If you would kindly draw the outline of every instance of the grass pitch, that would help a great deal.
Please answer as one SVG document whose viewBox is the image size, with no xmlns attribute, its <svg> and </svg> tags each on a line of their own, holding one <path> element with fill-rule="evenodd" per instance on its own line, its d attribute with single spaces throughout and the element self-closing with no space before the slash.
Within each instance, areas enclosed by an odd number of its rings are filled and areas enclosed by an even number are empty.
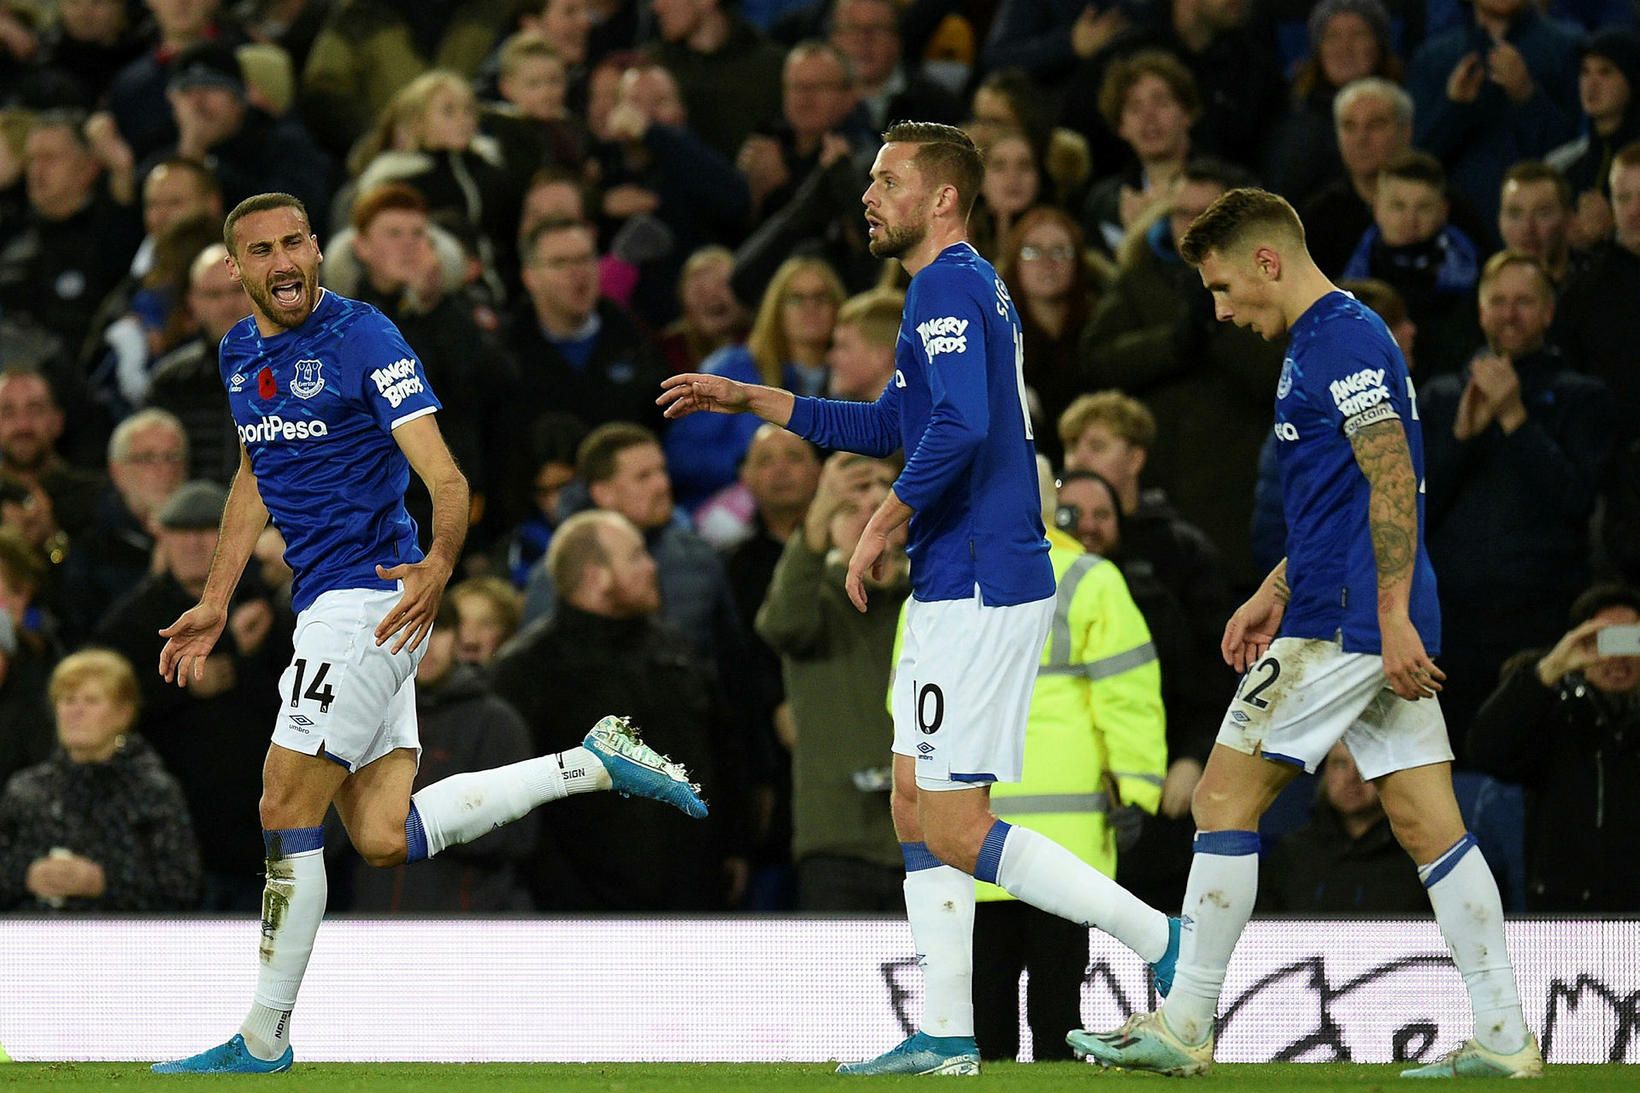
<svg viewBox="0 0 1640 1093">
<path fill-rule="evenodd" d="M 926 1087 L 931 1078 L 839 1078 L 828 1064 L 580 1064 L 298 1064 L 289 1074 L 262 1076 L 163 1076 L 151 1074 L 145 1064 L 75 1063 L 0 1065 L 0 1091 L 65 1088 L 119 1092 L 138 1089 L 281 1090 L 303 1093 L 538 1093 L 563 1090 L 608 1093 L 726 1093 L 843 1088 Z M 1209 1075 L 1182 1087 L 1207 1092 L 1213 1089 L 1305 1093 L 1343 1089 L 1369 1091 L 1418 1089 L 1397 1079 L 1401 1066 L 1338 1064 L 1221 1064 Z M 1131 1089 L 1174 1089 L 1156 1076 L 1103 1071 L 1089 1064 L 1049 1063 L 1045 1064 L 988 1064 L 977 1085 L 988 1093 L 1052 1093 L 1088 1090 L 1093 1082 L 1102 1093 Z M 1549 1066 L 1544 1079 L 1525 1088 L 1536 1093 L 1599 1093 L 1640 1090 L 1640 1067 L 1617 1065 L 1583 1066 Z M 1465 1080 L 1461 1090 L 1505 1088 L 1503 1082 Z"/>
</svg>

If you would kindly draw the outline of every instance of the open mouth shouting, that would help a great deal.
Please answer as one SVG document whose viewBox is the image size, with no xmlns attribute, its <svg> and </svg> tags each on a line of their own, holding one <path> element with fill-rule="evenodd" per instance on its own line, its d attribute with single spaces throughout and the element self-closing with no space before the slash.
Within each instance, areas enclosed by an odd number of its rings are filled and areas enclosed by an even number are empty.
<svg viewBox="0 0 1640 1093">
<path fill-rule="evenodd" d="M 306 281 L 299 275 L 281 275 L 269 281 L 269 292 L 274 303 L 281 311 L 290 311 L 300 309 L 307 294 Z"/>
</svg>

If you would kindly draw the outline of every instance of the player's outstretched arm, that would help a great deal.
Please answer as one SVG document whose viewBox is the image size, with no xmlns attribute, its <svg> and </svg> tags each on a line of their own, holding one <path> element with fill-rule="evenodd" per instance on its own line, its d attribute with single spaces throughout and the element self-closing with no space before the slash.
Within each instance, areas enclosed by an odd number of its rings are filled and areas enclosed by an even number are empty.
<svg viewBox="0 0 1640 1093">
<path fill-rule="evenodd" d="M 414 650 L 432 627 L 443 592 L 464 544 L 470 512 L 470 488 L 443 439 L 433 413 L 398 425 L 392 432 L 396 442 L 428 489 L 432 502 L 432 541 L 423 561 L 375 567 L 380 579 L 403 581 L 403 596 L 376 628 L 375 637 L 378 647 L 399 635 L 391 651 L 396 654 L 407 645 Z"/>
<path fill-rule="evenodd" d="M 1262 657 L 1275 637 L 1290 596 L 1290 590 L 1286 577 L 1287 560 L 1283 558 L 1273 569 L 1255 593 L 1235 611 L 1227 623 L 1221 645 L 1221 652 L 1227 664 L 1239 672 L 1244 672 Z"/>
<path fill-rule="evenodd" d="M 1438 694 L 1444 674 L 1434 665 L 1409 617 L 1409 601 L 1418 545 L 1417 480 L 1401 420 L 1390 418 L 1358 428 L 1349 437 L 1355 459 L 1369 483 L 1368 521 L 1377 568 L 1378 613 L 1384 670 L 1391 688 L 1401 697 L 1413 700 Z"/>
<path fill-rule="evenodd" d="M 768 386 L 741 383 L 726 377 L 702 373 L 687 373 L 666 377 L 662 382 L 662 392 L 656 401 L 668 419 L 677 419 L 699 411 L 728 414 L 750 412 L 768 422 L 784 427 L 790 422 L 795 401 L 791 392 Z"/>
<path fill-rule="evenodd" d="M 269 517 L 247 452 L 241 444 L 241 460 L 229 492 L 220 527 L 219 538 L 200 602 L 158 633 L 167 640 L 160 654 L 159 672 L 164 679 L 180 686 L 203 677 L 204 664 L 226 624 L 228 603 Z"/>
</svg>

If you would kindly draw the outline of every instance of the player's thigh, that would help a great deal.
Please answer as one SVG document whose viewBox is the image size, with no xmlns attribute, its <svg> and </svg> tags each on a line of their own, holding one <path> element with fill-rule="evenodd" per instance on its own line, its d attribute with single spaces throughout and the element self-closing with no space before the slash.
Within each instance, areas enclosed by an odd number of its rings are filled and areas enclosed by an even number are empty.
<svg viewBox="0 0 1640 1093">
<path fill-rule="evenodd" d="M 1398 840 L 1418 865 L 1424 865 L 1433 861 L 1463 837 L 1466 829 L 1454 793 L 1449 762 L 1436 762 L 1425 765 L 1400 769 L 1372 779 Z"/>
<path fill-rule="evenodd" d="M 1279 637 L 1243 677 L 1221 723 L 1216 744 L 1247 757 L 1260 757 L 1315 774 L 1330 748 L 1344 736 L 1386 687 L 1381 657 L 1372 654 L 1344 652 L 1336 640 Z"/>
<path fill-rule="evenodd" d="M 1299 769 L 1296 765 L 1245 754 L 1221 743 L 1214 746 L 1192 799 L 1192 814 L 1198 830 L 1203 832 L 1256 830 L 1262 816 L 1285 786 L 1297 776 Z"/>
<path fill-rule="evenodd" d="M 1017 781 L 1021 775 L 1026 719 L 1040 657 L 1052 617 L 1053 599 L 1017 605 L 985 606 L 976 595 L 970 599 L 926 602 L 913 599 L 907 607 L 905 631 L 893 689 L 894 753 L 913 758 L 919 787 L 941 789 L 951 782 L 979 785 L 997 781 Z"/>
<path fill-rule="evenodd" d="M 329 760 L 351 773 L 398 747 L 414 747 L 413 677 L 421 652 L 405 649 L 396 654 L 374 642 L 374 628 L 400 597 L 396 591 L 347 589 L 325 592 L 301 613 L 293 640 L 294 656 L 281 678 L 279 690 L 282 702 L 273 735 L 275 745 Z"/>
<path fill-rule="evenodd" d="M 266 832 L 320 826 L 347 773 L 344 769 L 325 759 L 295 751 L 274 744 L 270 746 L 264 762 L 262 795 L 259 808 L 262 827 Z"/>
<path fill-rule="evenodd" d="M 335 806 L 354 846 L 367 861 L 375 862 L 390 859 L 403 853 L 405 842 L 405 827 L 414 780 L 418 768 L 417 755 L 412 749 L 400 748 L 381 756 L 347 778 L 336 793 Z"/>
</svg>

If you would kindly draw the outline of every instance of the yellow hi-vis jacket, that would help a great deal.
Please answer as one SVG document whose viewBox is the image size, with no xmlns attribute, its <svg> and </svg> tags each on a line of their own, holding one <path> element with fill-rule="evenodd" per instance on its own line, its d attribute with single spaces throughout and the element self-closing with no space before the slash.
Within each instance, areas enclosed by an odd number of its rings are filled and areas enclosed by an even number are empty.
<svg viewBox="0 0 1640 1093">
<path fill-rule="evenodd" d="M 1034 690 L 1028 719 L 1022 782 L 991 785 L 991 808 L 1000 818 L 1047 835 L 1105 874 L 1114 875 L 1117 849 L 1106 819 L 1107 810 L 1126 803 L 1152 813 L 1158 808 L 1167 760 L 1160 670 L 1150 633 L 1116 564 L 1087 552 L 1073 539 L 1051 527 L 1047 532 L 1057 586 L 1055 610 Z M 979 900 L 1012 899 L 1001 887 L 976 881 Z"/>
</svg>

